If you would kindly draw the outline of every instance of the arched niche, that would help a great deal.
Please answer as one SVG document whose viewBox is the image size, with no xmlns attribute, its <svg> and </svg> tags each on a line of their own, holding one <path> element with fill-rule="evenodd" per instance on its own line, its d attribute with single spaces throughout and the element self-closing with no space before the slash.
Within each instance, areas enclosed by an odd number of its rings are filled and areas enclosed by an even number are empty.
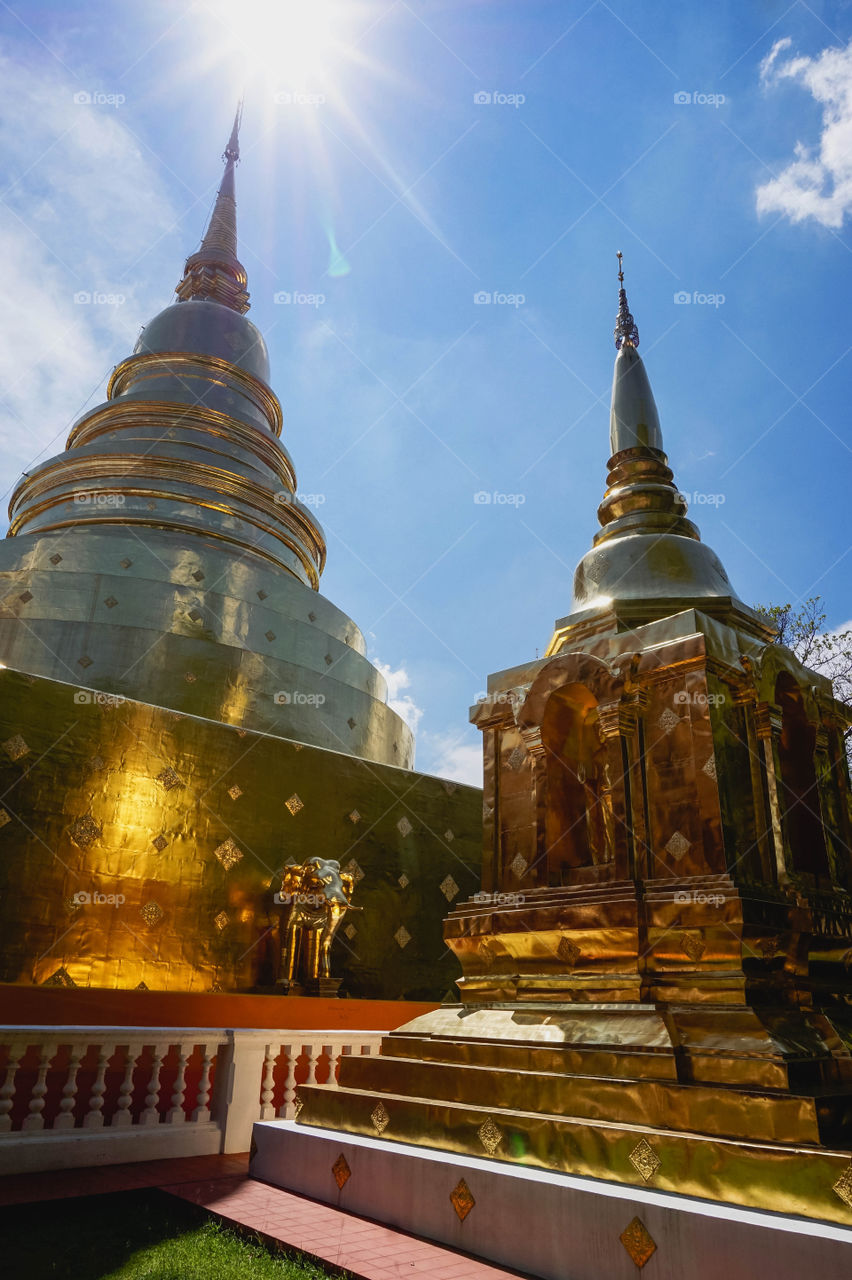
<svg viewBox="0 0 852 1280">
<path fill-rule="evenodd" d="M 777 676 L 774 692 L 775 703 L 780 708 L 782 720 L 778 748 L 782 803 L 793 870 L 813 876 L 818 881 L 831 882 L 814 757 L 817 727 L 809 720 L 802 691 L 789 672 L 782 671 Z"/>
<path fill-rule="evenodd" d="M 615 823 L 613 801 L 613 780 L 607 750 L 598 729 L 598 700 L 586 685 L 573 682 L 561 686 L 548 696 L 541 722 L 541 737 L 546 775 L 546 801 L 544 814 L 547 879 L 550 885 L 567 884 L 588 878 L 583 872 L 586 868 L 601 868 L 615 861 Z"/>
</svg>

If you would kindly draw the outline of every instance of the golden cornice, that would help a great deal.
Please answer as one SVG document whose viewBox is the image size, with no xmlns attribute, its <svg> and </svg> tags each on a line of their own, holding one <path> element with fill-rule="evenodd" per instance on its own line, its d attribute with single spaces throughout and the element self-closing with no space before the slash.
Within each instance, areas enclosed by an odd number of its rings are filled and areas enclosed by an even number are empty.
<svg viewBox="0 0 852 1280">
<path fill-rule="evenodd" d="M 235 547 L 242 553 L 242 558 L 247 553 L 260 557 L 279 570 L 284 570 L 299 582 L 298 575 L 287 565 L 259 544 L 246 542 L 210 527 L 201 530 L 195 525 L 185 524 L 176 519 L 158 520 L 140 515 L 123 516 L 119 527 L 141 526 L 167 532 L 178 530 Z M 293 543 L 279 531 L 273 531 L 266 529 L 256 521 L 249 521 L 256 527 L 287 547 L 303 565 L 312 590 L 319 590 L 319 574 L 314 564 L 305 557 L 303 549 Z M 71 520 L 53 521 L 42 525 L 34 532 L 38 535 L 63 529 L 73 529 L 85 525 L 109 525 L 116 528 L 116 522 L 108 516 L 91 515 Z M 165 499 L 171 496 L 151 490 L 144 493 Z M 11 528 L 7 536 L 14 536 Z M 213 504 L 194 504 L 207 505 L 214 509 Z"/>
<path fill-rule="evenodd" d="M 111 483 L 102 491 L 148 498 L 153 497 L 221 511 L 236 518 L 248 518 L 253 525 L 259 523 L 243 512 L 220 504 L 188 497 L 185 493 L 139 488 L 122 483 L 124 476 L 147 476 L 159 480 L 175 479 L 239 499 L 252 509 L 274 518 L 303 535 L 313 551 L 321 573 L 325 563 L 326 545 L 319 526 L 306 510 L 293 503 L 277 503 L 274 498 L 263 500 L 265 496 L 248 479 L 206 464 L 185 462 L 180 459 L 160 459 L 153 456 L 137 457 L 130 455 L 101 455 L 82 459 L 69 457 L 27 483 L 27 508 L 13 517 L 8 536 L 16 536 L 30 519 L 55 505 L 71 500 L 74 495 L 63 489 L 42 503 L 28 500 L 63 483 L 108 478 Z M 109 518 L 111 523 L 122 523 L 126 516 L 122 513 L 117 521 L 114 513 Z M 116 475 L 116 464 L 123 469 Z M 266 529 L 275 536 L 275 530 Z"/>
<path fill-rule="evenodd" d="M 227 376 L 233 382 L 243 387 L 251 399 L 256 399 L 259 408 L 269 417 L 273 434 L 277 436 L 281 435 L 283 420 L 280 402 L 270 387 L 237 365 L 213 355 L 190 352 L 162 352 L 158 353 L 142 353 L 130 356 L 116 366 L 111 374 L 107 390 L 107 397 L 111 401 L 120 397 L 132 370 L 144 370 L 146 366 L 159 366 L 161 373 L 174 372 L 173 365 L 199 365 Z"/>
<path fill-rule="evenodd" d="M 297 482 L 294 466 L 284 445 L 275 437 L 261 428 L 209 407 L 198 404 L 184 406 L 174 402 L 154 401 L 111 401 L 75 425 L 68 437 L 66 451 L 85 446 L 110 433 L 141 427 L 162 431 L 167 428 L 197 432 L 230 443 L 238 443 L 254 454 L 282 479 L 285 486 L 295 491 Z M 167 443 L 178 444 L 182 442 L 168 438 Z"/>
</svg>

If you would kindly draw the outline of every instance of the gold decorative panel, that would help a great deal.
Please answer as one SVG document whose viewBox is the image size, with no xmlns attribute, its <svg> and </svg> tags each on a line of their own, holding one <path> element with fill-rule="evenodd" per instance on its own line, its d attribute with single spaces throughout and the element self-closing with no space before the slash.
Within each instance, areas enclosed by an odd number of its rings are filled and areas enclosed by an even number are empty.
<svg viewBox="0 0 852 1280">
<path fill-rule="evenodd" d="M 294 816 L 300 812 L 304 807 L 303 802 L 298 795 L 294 793 L 285 803 L 286 808 L 288 809 L 292 816 Z"/>
<path fill-rule="evenodd" d="M 449 1197 L 455 1211 L 460 1221 L 464 1221 L 475 1205 L 475 1200 L 465 1180 L 462 1177 L 454 1188 Z"/>
<path fill-rule="evenodd" d="M 242 851 L 230 836 L 214 850 L 214 855 L 226 870 L 228 870 L 239 863 L 242 859 L 244 855 Z"/>
<path fill-rule="evenodd" d="M 155 927 L 165 914 L 159 904 L 154 901 L 149 901 L 141 908 L 139 913 L 145 921 L 150 927 Z"/>
<path fill-rule="evenodd" d="M 642 1270 L 658 1247 L 642 1222 L 638 1217 L 634 1217 L 619 1237 L 625 1249 L 636 1266 Z"/>
<path fill-rule="evenodd" d="M 412 936 L 404 926 L 400 926 L 393 935 L 400 949 L 404 949 L 410 940 Z"/>
<path fill-rule="evenodd" d="M 178 786 L 182 785 L 182 781 L 179 775 L 173 768 L 169 766 L 162 770 L 157 776 L 157 780 L 167 792 Z"/>
<path fill-rule="evenodd" d="M 690 841 L 686 839 L 681 832 L 675 831 L 665 845 L 666 852 L 668 852 L 675 862 L 679 862 L 685 855 L 691 846 Z"/>
<path fill-rule="evenodd" d="M 449 903 L 459 894 L 459 887 L 452 875 L 448 874 L 439 886 L 442 893 Z"/>
<path fill-rule="evenodd" d="M 559 942 L 557 949 L 557 956 L 568 968 L 572 968 L 576 963 L 579 958 L 581 953 L 580 949 L 573 941 L 566 937 L 562 937 Z"/>
<path fill-rule="evenodd" d="M 79 848 L 86 848 L 102 835 L 102 827 L 88 814 L 76 818 L 70 826 L 69 833 L 72 840 Z"/>
<path fill-rule="evenodd" d="M 407 817 L 403 816 L 397 823 L 397 829 L 403 837 L 407 837 L 411 832 L 413 828 Z"/>
</svg>

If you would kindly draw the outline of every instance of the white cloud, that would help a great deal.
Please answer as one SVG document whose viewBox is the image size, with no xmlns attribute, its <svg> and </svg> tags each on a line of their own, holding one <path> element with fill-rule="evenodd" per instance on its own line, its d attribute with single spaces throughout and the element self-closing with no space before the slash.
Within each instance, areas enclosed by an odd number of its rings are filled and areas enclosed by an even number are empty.
<svg viewBox="0 0 852 1280">
<path fill-rule="evenodd" d="M 483 783 L 483 764 L 482 747 L 479 732 L 474 741 L 464 732 L 431 733 L 424 732 L 420 739 L 421 754 L 427 757 L 421 767 L 424 772 L 481 788 Z"/>
<path fill-rule="evenodd" d="M 25 66 L 9 44 L 0 47 L 0 148 L 4 157 L 4 180 L 0 195 L 0 254 L 4 275 L 4 305 L 0 314 L 0 436 L 4 457 L 4 489 L 15 482 L 21 469 L 64 449 L 66 431 L 84 401 L 98 388 L 117 359 L 129 354 L 142 323 L 164 306 L 181 267 L 177 238 L 168 239 L 176 215 L 154 160 L 145 156 L 117 107 L 75 104 L 77 88 L 56 63 Z M 160 278 L 160 260 L 132 265 L 165 234 L 163 249 L 172 261 L 173 280 Z M 74 302 L 79 293 L 123 298 L 123 302 Z"/>
<path fill-rule="evenodd" d="M 374 665 L 385 678 L 388 688 L 388 704 L 408 725 L 415 734 L 423 714 L 423 709 L 418 706 L 411 694 L 405 692 L 412 682 L 403 665 L 395 669 L 389 665 L 373 658 Z"/>
<path fill-rule="evenodd" d="M 812 218 L 825 227 L 840 228 L 847 213 L 852 212 L 852 41 L 844 48 L 827 48 L 814 58 L 803 56 L 785 57 L 792 44 L 788 37 L 777 41 L 760 66 L 761 83 L 769 89 L 786 80 L 801 84 L 823 108 L 822 131 L 817 144 L 812 146 L 797 141 L 794 150 L 795 158 L 773 179 L 757 188 L 756 202 L 758 214 L 780 212 L 796 224 Z"/>
</svg>

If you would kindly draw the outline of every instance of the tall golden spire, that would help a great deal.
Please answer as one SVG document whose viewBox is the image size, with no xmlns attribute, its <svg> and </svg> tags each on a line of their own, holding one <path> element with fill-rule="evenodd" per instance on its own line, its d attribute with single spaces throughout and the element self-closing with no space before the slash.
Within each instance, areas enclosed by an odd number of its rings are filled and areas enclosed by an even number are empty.
<svg viewBox="0 0 852 1280">
<path fill-rule="evenodd" d="M 183 277 L 175 290 L 181 302 L 201 299 L 220 303 L 242 314 L 249 310 L 246 271 L 237 258 L 235 180 L 234 171 L 239 158 L 239 134 L 242 112 L 242 99 L 238 105 L 230 137 L 223 154 L 225 169 L 210 219 L 199 250 L 187 259 Z"/>
</svg>

